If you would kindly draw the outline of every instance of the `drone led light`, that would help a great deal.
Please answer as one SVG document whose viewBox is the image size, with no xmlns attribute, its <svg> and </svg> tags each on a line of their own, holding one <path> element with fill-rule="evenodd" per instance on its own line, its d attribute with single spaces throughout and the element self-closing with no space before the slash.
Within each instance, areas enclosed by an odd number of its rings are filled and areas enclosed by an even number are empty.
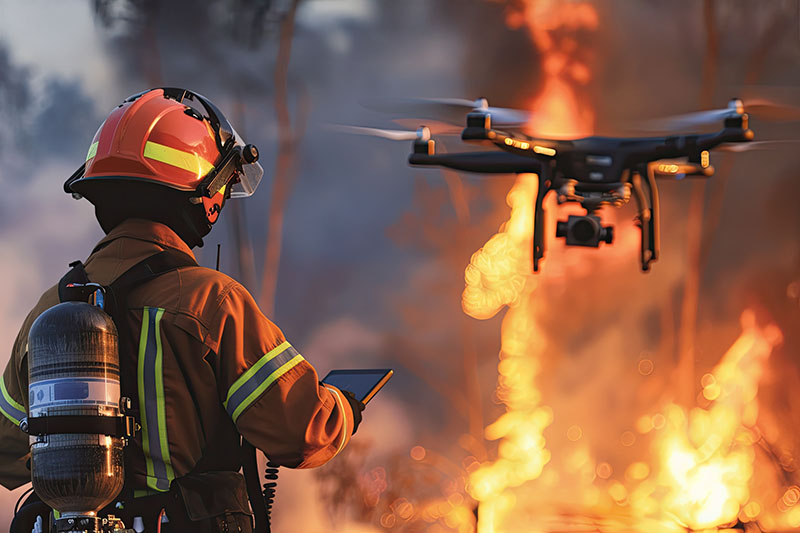
<svg viewBox="0 0 800 533">
<path fill-rule="evenodd" d="M 538 154 L 544 155 L 551 156 L 551 157 L 556 155 L 556 149 L 536 145 L 533 147 L 533 151 Z"/>
</svg>

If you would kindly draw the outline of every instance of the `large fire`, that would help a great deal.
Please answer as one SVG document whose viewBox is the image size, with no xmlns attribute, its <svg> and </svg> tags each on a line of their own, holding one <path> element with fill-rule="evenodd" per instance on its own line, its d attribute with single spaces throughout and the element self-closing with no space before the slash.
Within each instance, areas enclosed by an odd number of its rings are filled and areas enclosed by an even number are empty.
<svg viewBox="0 0 800 533">
<path fill-rule="evenodd" d="M 462 299 L 463 311 L 472 317 L 484 319 L 494 316 L 504 305 L 509 307 L 502 324 L 497 398 L 506 406 L 506 413 L 486 428 L 486 439 L 499 440 L 497 460 L 482 465 L 469 476 L 468 491 L 479 503 L 478 530 L 482 533 L 493 533 L 514 510 L 515 498 L 510 489 L 540 477 L 550 458 L 543 432 L 553 419 L 552 410 L 541 403 L 541 395 L 535 384 L 545 346 L 535 316 L 537 301 L 535 297 L 537 278 L 532 276 L 531 244 L 533 232 L 533 207 L 539 182 L 535 175 L 520 175 L 506 200 L 511 208 L 511 219 L 472 258 L 465 272 L 466 287 Z M 587 83 L 590 77 L 588 68 L 574 56 L 575 42 L 570 39 L 556 39 L 556 31 L 566 26 L 573 28 L 594 28 L 597 24 L 596 13 L 591 5 L 583 3 L 524 2 L 521 10 L 509 13 L 509 25 L 516 26 L 526 24 L 535 43 L 544 56 L 544 83 L 533 108 L 537 116 L 536 124 L 547 128 L 532 133 L 568 136 L 586 134 L 591 131 L 593 114 L 580 104 L 571 82 Z"/>
<path fill-rule="evenodd" d="M 510 512 L 515 502 L 505 490 L 539 477 L 551 456 L 545 446 L 543 431 L 551 422 L 553 412 L 542 404 L 539 391 L 532 385 L 539 371 L 539 357 L 544 348 L 533 316 L 535 301 L 531 296 L 535 290 L 535 281 L 530 274 L 532 267 L 530 252 L 533 223 L 533 207 L 537 184 L 536 176 L 526 175 L 520 177 L 507 198 L 512 210 L 510 221 L 483 248 L 474 254 L 465 276 L 467 285 L 462 301 L 465 312 L 474 317 L 489 318 L 505 306 L 510 308 L 503 320 L 497 398 L 507 406 L 507 412 L 485 429 L 488 440 L 500 440 L 497 460 L 483 465 L 470 475 L 468 489 L 472 497 L 480 502 L 479 531 L 492 533 L 497 514 Z"/>
<path fill-rule="evenodd" d="M 631 423 L 643 439 L 651 439 L 650 455 L 633 462 L 617 477 L 608 463 L 594 461 L 589 445 L 580 446 L 569 458 L 570 468 L 583 472 L 577 485 L 569 488 L 575 494 L 572 503 L 588 516 L 595 515 L 591 531 L 701 531 L 733 526 L 737 521 L 795 527 L 800 526 L 800 490 L 792 486 L 783 496 L 783 514 L 777 520 L 764 510 L 775 506 L 750 490 L 755 455 L 758 384 L 772 349 L 782 338 L 776 327 L 758 327 L 751 311 L 742 313 L 742 334 L 715 367 L 701 379 L 702 391 L 696 407 L 681 406 L 665 399 L 659 412 L 646 414 Z M 533 228 L 533 206 L 538 184 L 536 175 L 520 175 L 507 197 L 511 217 L 472 258 L 466 270 L 462 306 L 465 313 L 477 319 L 488 319 L 507 307 L 502 323 L 496 395 L 506 412 L 484 430 L 487 441 L 498 441 L 496 458 L 470 471 L 466 490 L 478 503 L 478 532 L 523 531 L 548 531 L 546 518 L 532 524 L 523 506 L 532 499 L 546 499 L 547 492 L 567 476 L 546 472 L 554 468 L 544 434 L 559 412 L 542 404 L 542 394 L 536 384 L 547 342 L 537 319 L 537 287 L 548 280 L 531 275 L 531 243 Z M 594 114 L 580 95 L 580 87 L 591 79 L 590 69 L 576 54 L 575 30 L 594 30 L 599 22 L 593 5 L 583 2 L 530 1 L 520 3 L 509 16 L 510 26 L 525 25 L 543 57 L 544 82 L 532 107 L 538 119 L 528 127 L 533 135 L 572 136 L 591 134 Z M 581 427 L 573 425 L 566 435 L 569 441 L 581 440 Z M 631 432 L 621 438 L 632 442 L 637 437 Z"/>
<path fill-rule="evenodd" d="M 662 530 L 701 530 L 734 523 L 739 519 L 745 522 L 758 518 L 760 509 L 767 504 L 749 490 L 754 462 L 756 436 L 755 429 L 758 412 L 757 393 L 759 383 L 772 348 L 781 341 L 781 333 L 773 326 L 757 327 L 752 311 L 742 313 L 742 334 L 714 368 L 702 378 L 702 401 L 710 403 L 707 407 L 693 407 L 691 411 L 670 402 L 657 417 L 662 430 L 657 430 L 653 440 L 656 461 L 654 475 L 644 480 L 632 491 L 630 501 L 633 514 L 662 520 Z M 649 432 L 650 423 L 645 422 L 640 425 L 640 432 Z"/>
</svg>

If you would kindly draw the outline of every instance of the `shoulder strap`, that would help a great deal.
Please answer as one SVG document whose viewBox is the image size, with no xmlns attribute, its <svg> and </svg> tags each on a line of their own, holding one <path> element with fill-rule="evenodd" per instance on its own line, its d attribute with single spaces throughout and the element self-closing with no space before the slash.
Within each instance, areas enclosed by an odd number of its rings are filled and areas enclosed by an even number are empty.
<svg viewBox="0 0 800 533">
<path fill-rule="evenodd" d="M 116 307 L 123 302 L 130 291 L 142 284 L 163 274 L 182 267 L 198 266 L 197 262 L 189 255 L 175 250 L 164 250 L 141 261 L 122 274 L 106 288 L 106 302 L 104 307 L 112 316 Z M 81 261 L 75 261 L 69 264 L 71 268 L 60 280 L 58 286 L 58 294 L 60 302 L 73 301 L 87 301 L 90 295 L 98 289 L 97 284 L 91 284 Z"/>
<path fill-rule="evenodd" d="M 182 267 L 198 266 L 197 262 L 189 255 L 175 250 L 165 250 L 147 258 L 132 267 L 121 275 L 108 287 L 107 304 L 108 312 L 113 316 L 123 303 L 131 290 L 161 275 Z"/>
</svg>

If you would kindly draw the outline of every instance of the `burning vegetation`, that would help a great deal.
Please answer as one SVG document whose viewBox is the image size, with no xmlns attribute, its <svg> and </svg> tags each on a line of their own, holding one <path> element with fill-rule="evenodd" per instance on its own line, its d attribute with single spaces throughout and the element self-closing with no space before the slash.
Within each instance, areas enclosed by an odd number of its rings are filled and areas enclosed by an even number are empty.
<svg viewBox="0 0 800 533">
<path fill-rule="evenodd" d="M 676 343 L 663 340 L 657 354 L 642 352 L 626 385 L 624 373 L 612 378 L 639 403 L 622 405 L 607 419 L 574 424 L 568 403 L 548 399 L 548 370 L 554 366 L 546 310 L 558 307 L 565 314 L 570 307 L 553 297 L 565 297 L 564 278 L 570 275 L 578 282 L 614 284 L 617 298 L 626 299 L 617 282 L 602 278 L 614 270 L 597 271 L 590 260 L 576 262 L 574 252 L 549 242 L 552 267 L 544 274 L 532 275 L 533 206 L 538 184 L 537 175 L 519 175 L 507 195 L 508 218 L 491 238 L 472 256 L 463 276 L 462 311 L 473 319 L 488 320 L 503 311 L 496 387 L 492 399 L 502 409 L 477 438 L 473 431 L 458 438 L 462 461 L 418 445 L 405 457 L 368 471 L 359 480 L 363 499 L 359 516 L 391 531 L 526 532 L 659 532 L 740 530 L 751 531 L 780 531 L 800 528 L 800 496 L 792 456 L 764 432 L 759 407 L 759 388 L 769 372 L 770 355 L 784 344 L 783 332 L 770 318 L 747 307 L 740 307 L 739 336 L 715 363 L 706 357 L 708 372 L 696 377 L 694 363 L 688 367 L 673 360 Z M 554 137 L 577 137 L 594 132 L 594 113 L 585 89 L 592 79 L 591 48 L 584 42 L 599 25 L 599 16 L 592 2 L 519 1 L 508 4 L 506 23 L 513 28 L 525 28 L 541 56 L 542 82 L 530 107 L 538 119 L 527 127 L 529 134 Z M 622 226 L 613 252 L 630 258 L 638 245 L 635 227 Z M 661 317 L 661 329 L 673 328 L 675 320 L 668 309 Z M 617 358 L 616 354 L 604 352 L 601 340 L 598 357 Z M 581 395 L 582 402 L 591 401 L 591 395 Z"/>
</svg>

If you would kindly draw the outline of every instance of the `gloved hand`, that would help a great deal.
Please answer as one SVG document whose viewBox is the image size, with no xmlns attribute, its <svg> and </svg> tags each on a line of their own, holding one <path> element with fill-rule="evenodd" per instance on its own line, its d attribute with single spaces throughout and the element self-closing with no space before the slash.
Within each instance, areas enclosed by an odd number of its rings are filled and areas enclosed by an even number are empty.
<svg viewBox="0 0 800 533">
<path fill-rule="evenodd" d="M 362 412 L 365 408 L 365 404 L 358 400 L 352 392 L 346 390 L 341 391 L 350 404 L 353 413 L 354 423 L 352 434 L 356 434 L 355 433 L 362 419 Z"/>
</svg>

